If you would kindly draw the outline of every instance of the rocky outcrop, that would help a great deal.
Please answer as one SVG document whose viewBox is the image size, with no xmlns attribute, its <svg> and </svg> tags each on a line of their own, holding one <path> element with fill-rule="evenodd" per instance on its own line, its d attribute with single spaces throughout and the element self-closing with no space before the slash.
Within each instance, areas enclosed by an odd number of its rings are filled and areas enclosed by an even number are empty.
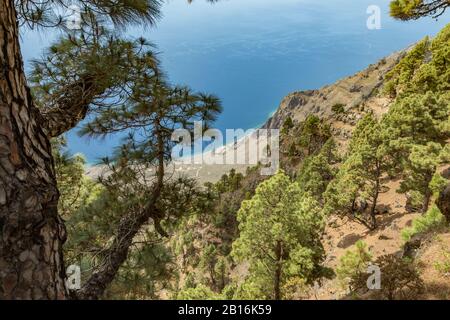
<svg viewBox="0 0 450 320">
<path fill-rule="evenodd" d="M 383 85 L 386 73 L 390 71 L 399 61 L 409 49 L 403 51 L 397 52 L 362 71 L 354 75 L 338 81 L 334 84 L 326 86 L 318 90 L 313 90 L 294 92 L 285 97 L 282 101 L 278 109 L 270 119 L 264 124 L 263 128 L 281 128 L 285 120 L 289 117 L 295 122 L 300 122 L 310 115 L 315 115 L 330 122 L 335 124 L 332 128 L 334 135 L 346 140 L 351 136 L 351 127 L 355 126 L 364 110 L 371 109 L 377 114 L 386 112 L 390 102 L 377 96 L 378 91 Z"/>
</svg>

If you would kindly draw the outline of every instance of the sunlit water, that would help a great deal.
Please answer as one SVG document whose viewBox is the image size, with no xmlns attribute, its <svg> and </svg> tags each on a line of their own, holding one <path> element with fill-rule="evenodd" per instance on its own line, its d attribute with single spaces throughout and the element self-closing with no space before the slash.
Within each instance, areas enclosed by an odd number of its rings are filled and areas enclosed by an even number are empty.
<svg viewBox="0 0 450 320">
<path fill-rule="evenodd" d="M 156 44 L 164 67 L 172 83 L 189 85 L 195 90 L 218 94 L 223 103 L 224 111 L 215 125 L 218 129 L 235 128 L 247 129 L 261 125 L 277 107 L 282 98 L 292 91 L 317 88 L 352 74 L 394 51 L 402 49 L 428 35 L 435 35 L 450 19 L 448 13 L 437 21 L 430 18 L 409 22 L 396 22 L 388 16 L 389 0 L 226 0 L 213 5 L 197 0 L 189 6 L 186 0 L 171 0 L 163 6 L 163 17 L 154 29 L 132 28 L 127 34 L 132 37 L 143 36 Z M 95 163 L 99 158 L 109 154 L 120 141 L 118 136 L 97 140 L 77 137 L 75 128 L 67 135 L 71 151 L 84 153 L 90 163 Z M 43 33 L 25 32 L 22 37 L 24 57 L 26 61 L 41 55 L 42 51 L 56 35 L 48 32 Z M 369 5 L 378 5 L 382 10 L 381 30 L 369 30 L 365 24 L 369 16 L 366 11 Z"/>
</svg>

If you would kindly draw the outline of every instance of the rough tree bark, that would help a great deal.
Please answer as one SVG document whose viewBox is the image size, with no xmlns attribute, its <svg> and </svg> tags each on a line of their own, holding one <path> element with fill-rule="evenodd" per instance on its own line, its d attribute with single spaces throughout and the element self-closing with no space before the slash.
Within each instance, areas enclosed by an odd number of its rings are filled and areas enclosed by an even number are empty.
<svg viewBox="0 0 450 320">
<path fill-rule="evenodd" d="M 62 253 L 62 246 L 65 240 L 65 231 L 64 226 L 57 212 L 58 195 L 49 139 L 43 130 L 44 119 L 33 104 L 26 82 L 19 44 L 19 32 L 13 0 L 1 0 L 0 5 L 0 180 L 0 299 L 66 299 L 66 292 L 64 282 L 65 274 Z"/>
</svg>

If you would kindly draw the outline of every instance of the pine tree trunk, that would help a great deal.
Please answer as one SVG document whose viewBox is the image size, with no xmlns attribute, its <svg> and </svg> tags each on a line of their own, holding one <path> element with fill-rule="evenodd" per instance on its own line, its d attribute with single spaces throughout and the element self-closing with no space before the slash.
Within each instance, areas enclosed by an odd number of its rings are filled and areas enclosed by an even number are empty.
<svg viewBox="0 0 450 320">
<path fill-rule="evenodd" d="M 276 264 L 274 284 L 274 299 L 277 300 L 281 300 L 281 295 L 280 288 L 281 284 L 282 264 L 282 256 L 283 254 L 282 249 L 282 245 L 281 241 L 278 241 L 276 247 L 276 253 L 275 251 L 276 259 Z"/>
<path fill-rule="evenodd" d="M 66 299 L 66 292 L 64 282 L 65 274 L 62 253 L 62 245 L 65 240 L 65 228 L 57 212 L 58 195 L 50 143 L 42 129 L 42 117 L 34 106 L 26 84 L 19 44 L 19 35 L 15 9 L 13 0 L 1 0 L 0 5 L 0 180 L 0 299 Z"/>
<path fill-rule="evenodd" d="M 438 207 L 446 218 L 447 222 L 450 223 L 450 182 L 440 194 L 439 197 L 436 202 L 436 203 Z"/>
<path fill-rule="evenodd" d="M 370 225 L 372 230 L 374 230 L 377 228 L 376 211 L 376 207 L 378 200 L 379 192 L 378 183 L 377 181 L 377 186 L 375 192 L 372 205 L 370 211 L 371 224 Z"/>
</svg>

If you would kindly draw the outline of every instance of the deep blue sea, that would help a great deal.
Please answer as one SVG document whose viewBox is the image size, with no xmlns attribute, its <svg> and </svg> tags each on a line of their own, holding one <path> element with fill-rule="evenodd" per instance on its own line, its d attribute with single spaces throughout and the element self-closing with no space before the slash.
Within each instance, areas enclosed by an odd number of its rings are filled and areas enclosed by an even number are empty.
<svg viewBox="0 0 450 320">
<path fill-rule="evenodd" d="M 196 0 L 190 6 L 186 0 L 169 0 L 163 7 L 163 16 L 155 28 L 147 29 L 136 27 L 127 30 L 128 37 L 144 37 L 156 44 L 165 70 L 173 84 L 187 84 L 195 90 L 218 94 L 223 103 L 224 109 L 215 126 L 223 130 L 227 128 L 253 128 L 263 123 L 277 107 L 282 98 L 292 91 L 317 88 L 359 71 L 394 51 L 405 48 L 427 35 L 433 36 L 450 21 L 449 12 L 437 21 L 427 18 L 411 22 L 398 22 L 388 16 L 389 0 L 224 0 L 213 5 L 201 0 Z M 118 136 L 99 140 L 79 138 L 75 129 L 67 134 L 71 152 L 82 152 L 90 163 L 95 163 L 99 158 L 109 154 L 119 140 Z M 25 61 L 39 57 L 45 47 L 58 36 L 50 31 L 42 32 L 25 31 L 22 36 L 22 47 Z M 369 30 L 365 24 L 369 16 L 367 9 L 371 4 L 381 7 L 381 30 Z"/>
</svg>

